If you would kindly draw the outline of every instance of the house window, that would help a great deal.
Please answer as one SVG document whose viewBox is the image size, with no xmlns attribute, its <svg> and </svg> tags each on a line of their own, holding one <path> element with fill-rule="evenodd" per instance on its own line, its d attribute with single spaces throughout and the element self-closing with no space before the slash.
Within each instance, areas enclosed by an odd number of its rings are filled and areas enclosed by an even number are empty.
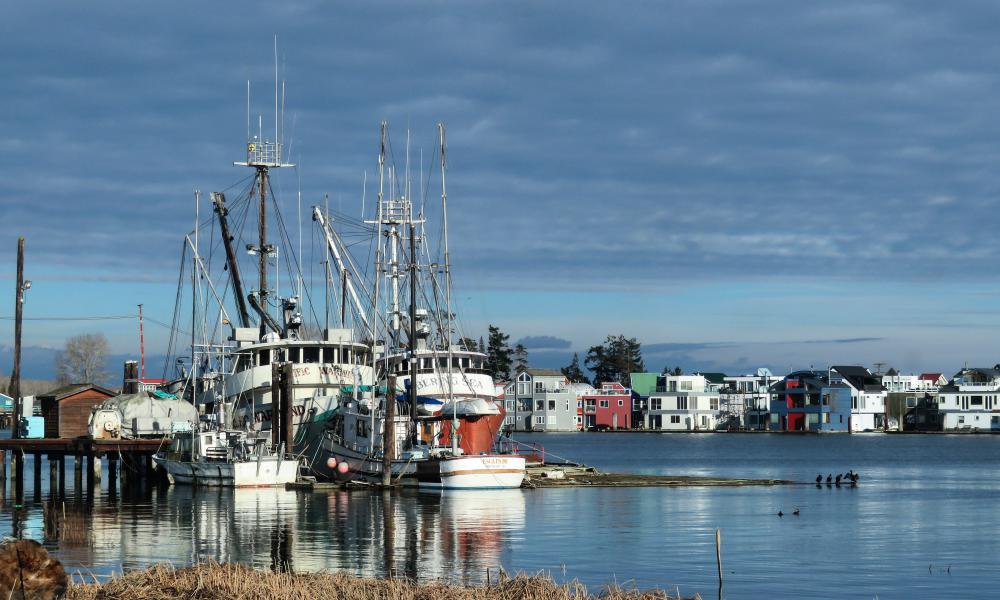
<svg viewBox="0 0 1000 600">
<path fill-rule="evenodd" d="M 544 425 L 545 423 L 545 418 L 543 415 L 539 415 L 534 418 L 534 421 L 536 425 Z"/>
<path fill-rule="evenodd" d="M 542 382 L 535 382 L 535 392 L 544 392 L 544 383 Z"/>
<path fill-rule="evenodd" d="M 600 400 L 598 405 L 602 408 L 609 408 L 609 401 L 607 400 Z"/>
<path fill-rule="evenodd" d="M 548 400 L 548 410 L 553 411 L 557 410 L 556 409 L 556 401 L 552 400 Z"/>
<path fill-rule="evenodd" d="M 710 401 L 710 410 L 716 411 L 719 410 L 719 400 L 716 398 L 711 398 Z"/>
<path fill-rule="evenodd" d="M 680 422 L 680 416 L 678 415 L 671 415 L 670 418 L 670 422 L 673 424 L 679 424 Z"/>
<path fill-rule="evenodd" d="M 678 410 L 687 410 L 688 406 L 688 401 L 687 397 L 677 397 L 676 401 Z"/>
<path fill-rule="evenodd" d="M 658 411 L 662 409 L 662 398 L 650 398 L 650 410 Z"/>
<path fill-rule="evenodd" d="M 680 390 L 685 391 L 691 391 L 692 389 L 692 382 L 690 381 L 681 381 L 680 384 Z"/>
<path fill-rule="evenodd" d="M 517 395 L 528 395 L 528 384 L 524 382 L 518 382 L 517 387 Z"/>
<path fill-rule="evenodd" d="M 965 421 L 965 417 L 963 416 L 959 416 L 958 418 L 958 422 L 959 424 L 963 424 Z"/>
<path fill-rule="evenodd" d="M 624 401 L 620 399 L 618 401 L 618 405 L 619 407 L 623 407 L 624 405 Z"/>
<path fill-rule="evenodd" d="M 543 411 L 544 409 L 544 402 L 543 400 L 540 400 L 536 401 L 536 410 L 539 411 Z"/>
</svg>

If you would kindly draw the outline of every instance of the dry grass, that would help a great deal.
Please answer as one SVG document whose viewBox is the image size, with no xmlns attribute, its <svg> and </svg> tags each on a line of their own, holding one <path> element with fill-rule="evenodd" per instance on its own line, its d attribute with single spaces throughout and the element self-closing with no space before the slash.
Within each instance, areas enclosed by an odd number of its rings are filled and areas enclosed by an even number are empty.
<svg viewBox="0 0 1000 600">
<path fill-rule="evenodd" d="M 384 579 L 362 578 L 340 573 L 290 574 L 256 570 L 235 564 L 207 564 L 199 566 L 177 569 L 162 565 L 116 577 L 102 584 L 72 584 L 65 597 L 70 600 L 293 600 L 374 600 L 378 599 L 425 600 L 589 600 L 599 598 L 610 600 L 663 600 L 677 597 L 658 590 L 643 592 L 615 587 L 604 590 L 596 596 L 590 594 L 581 583 L 558 585 L 550 577 L 519 575 L 482 587 L 467 587 L 436 582 L 420 584 L 404 579 Z"/>
</svg>

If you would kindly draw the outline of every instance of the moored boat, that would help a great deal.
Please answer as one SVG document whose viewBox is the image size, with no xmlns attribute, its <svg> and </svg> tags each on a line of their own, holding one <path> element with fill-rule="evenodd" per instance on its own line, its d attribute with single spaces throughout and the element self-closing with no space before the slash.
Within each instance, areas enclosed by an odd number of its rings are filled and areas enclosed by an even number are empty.
<svg viewBox="0 0 1000 600">
<path fill-rule="evenodd" d="M 298 474 L 298 460 L 284 457 L 283 448 L 273 449 L 265 438 L 261 438 L 244 431 L 218 429 L 198 432 L 176 432 L 171 438 L 171 444 L 167 449 L 154 455 L 153 460 L 156 465 L 166 471 L 170 483 L 230 487 L 262 487 L 279 486 L 296 481 Z"/>
</svg>

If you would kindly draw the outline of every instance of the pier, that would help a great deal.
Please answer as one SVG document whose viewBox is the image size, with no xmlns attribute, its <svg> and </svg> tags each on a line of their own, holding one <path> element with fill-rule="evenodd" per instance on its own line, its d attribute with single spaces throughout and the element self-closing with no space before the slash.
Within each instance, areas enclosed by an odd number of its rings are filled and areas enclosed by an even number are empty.
<svg viewBox="0 0 1000 600">
<path fill-rule="evenodd" d="M 33 439 L 0 439 L 0 482 L 5 482 L 8 477 L 12 480 L 12 492 L 18 500 L 23 498 L 26 473 L 24 457 L 32 455 L 32 489 L 35 496 L 40 496 L 43 471 L 43 460 L 47 462 L 50 494 L 64 496 L 66 489 L 66 461 L 73 461 L 73 486 L 78 494 L 85 490 L 89 496 L 101 482 L 103 461 L 107 462 L 108 482 L 109 490 L 116 490 L 119 484 L 123 485 L 136 480 L 154 480 L 158 475 L 153 469 L 152 456 L 165 444 L 161 439 L 108 440 L 48 438 Z"/>
</svg>

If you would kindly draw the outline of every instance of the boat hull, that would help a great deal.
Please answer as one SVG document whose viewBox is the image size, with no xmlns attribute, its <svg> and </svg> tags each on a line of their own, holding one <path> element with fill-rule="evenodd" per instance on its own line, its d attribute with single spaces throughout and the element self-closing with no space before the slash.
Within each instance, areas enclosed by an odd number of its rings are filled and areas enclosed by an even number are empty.
<svg viewBox="0 0 1000 600">
<path fill-rule="evenodd" d="M 419 487 L 424 488 L 449 489 L 505 489 L 520 488 L 525 476 L 525 457 L 493 454 L 480 455 L 434 458 L 417 463 L 416 478 Z"/>
<path fill-rule="evenodd" d="M 265 456 L 260 461 L 214 462 L 205 462 L 183 461 L 154 456 L 153 460 L 157 465 L 165 470 L 171 484 L 208 486 L 215 487 L 266 487 L 281 486 L 297 481 L 298 461 Z"/>
</svg>

